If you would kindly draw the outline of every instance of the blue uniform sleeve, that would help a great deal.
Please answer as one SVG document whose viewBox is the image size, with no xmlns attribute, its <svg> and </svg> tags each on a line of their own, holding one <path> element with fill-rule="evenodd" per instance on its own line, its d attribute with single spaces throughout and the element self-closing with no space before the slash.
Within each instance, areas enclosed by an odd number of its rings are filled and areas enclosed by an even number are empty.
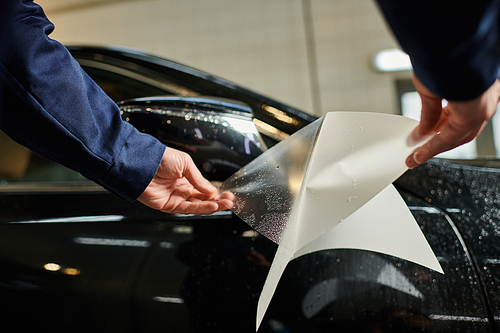
<svg viewBox="0 0 500 333">
<path fill-rule="evenodd" d="M 118 107 L 81 68 L 64 46 L 48 37 L 54 28 L 39 6 L 30 1 L 20 0 L 1 0 L 0 9 L 2 22 L 0 28 L 0 129 L 13 139 L 40 155 L 77 171 L 124 199 L 133 201 L 142 193 L 155 175 L 166 147 L 153 137 L 141 133 L 128 123 L 123 121 Z"/>
<path fill-rule="evenodd" d="M 410 56 L 415 74 L 428 89 L 440 97 L 455 101 L 474 99 L 491 86 L 498 76 L 500 64 L 500 0 L 491 1 L 483 0 L 456 2 L 448 0 L 377 0 L 379 5 L 401 46 Z"/>
</svg>

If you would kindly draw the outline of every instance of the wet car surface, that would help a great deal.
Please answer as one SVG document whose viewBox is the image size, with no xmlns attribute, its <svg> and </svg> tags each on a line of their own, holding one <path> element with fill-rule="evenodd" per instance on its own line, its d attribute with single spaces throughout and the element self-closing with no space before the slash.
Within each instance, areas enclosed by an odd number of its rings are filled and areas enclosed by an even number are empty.
<svg viewBox="0 0 500 333">
<path fill-rule="evenodd" d="M 0 315 L 19 329 L 86 332 L 254 332 L 257 301 L 277 246 L 260 235 L 229 211 L 201 217 L 159 213 L 137 203 L 126 203 L 78 175 L 13 146 L 4 138 L 0 138 L 4 153 L 18 168 L 14 170 L 1 170 L 0 204 L 0 292 L 2 296 Z M 473 165 L 434 160 L 407 172 L 394 184 L 409 207 L 444 270 L 444 275 L 399 258 L 361 250 L 332 250 L 315 252 L 290 262 L 280 282 L 259 332 L 496 332 L 500 308 L 500 271 L 499 171 L 495 161 L 478 161 Z M 171 62 L 136 52 L 98 48 L 72 47 L 71 51 L 84 68 L 120 106 L 124 117 L 142 131 L 154 135 L 169 145 L 190 153 L 206 177 L 215 182 L 222 181 L 264 150 L 314 120 L 312 116 L 208 74 Z M 232 117 L 246 125 L 247 130 L 230 123 Z"/>
</svg>

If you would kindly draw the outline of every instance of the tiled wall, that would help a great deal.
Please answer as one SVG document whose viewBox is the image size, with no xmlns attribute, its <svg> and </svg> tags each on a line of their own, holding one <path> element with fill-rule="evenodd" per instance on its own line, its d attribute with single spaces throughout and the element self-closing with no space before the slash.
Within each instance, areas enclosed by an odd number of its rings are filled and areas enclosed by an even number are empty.
<svg viewBox="0 0 500 333">
<path fill-rule="evenodd" d="M 410 72 L 391 74 L 374 72 L 371 66 L 371 58 L 377 51 L 397 46 L 373 0 L 148 0 L 108 1 L 72 0 L 62 6 L 60 0 L 38 0 L 42 6 L 46 5 L 48 17 L 57 25 L 52 37 L 66 44 L 113 44 L 133 47 L 180 62 L 219 76 L 319 116 L 329 111 L 344 110 L 375 111 L 393 113 L 399 112 L 395 87 L 395 78 L 410 78 Z M 81 3 L 71 8 L 71 3 Z"/>
</svg>

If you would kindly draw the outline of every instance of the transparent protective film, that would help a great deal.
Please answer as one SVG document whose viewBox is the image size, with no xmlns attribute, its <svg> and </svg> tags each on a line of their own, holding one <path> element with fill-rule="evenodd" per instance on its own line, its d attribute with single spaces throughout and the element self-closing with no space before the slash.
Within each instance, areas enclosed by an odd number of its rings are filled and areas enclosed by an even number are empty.
<svg viewBox="0 0 500 333">
<path fill-rule="evenodd" d="M 280 243 L 281 238 L 294 203 L 302 187 L 309 160 L 320 128 L 324 118 L 320 118 L 314 122 L 262 154 L 237 172 L 223 183 L 219 188 L 220 193 L 230 191 L 235 195 L 235 205 L 232 210 L 237 215 L 244 221 L 261 234 L 276 243 Z"/>
<path fill-rule="evenodd" d="M 442 273 L 440 265 L 408 208 L 391 183 L 406 171 L 405 159 L 418 145 L 409 139 L 418 122 L 408 118 L 385 114 L 354 112 L 332 112 L 298 132 L 263 154 L 222 184 L 220 191 L 231 191 L 236 197 L 235 213 L 251 226 L 279 245 L 258 303 L 257 316 L 257 329 L 260 324 L 280 279 L 289 261 L 304 254 L 326 249 L 345 248 L 369 250 L 403 258 Z"/>
</svg>

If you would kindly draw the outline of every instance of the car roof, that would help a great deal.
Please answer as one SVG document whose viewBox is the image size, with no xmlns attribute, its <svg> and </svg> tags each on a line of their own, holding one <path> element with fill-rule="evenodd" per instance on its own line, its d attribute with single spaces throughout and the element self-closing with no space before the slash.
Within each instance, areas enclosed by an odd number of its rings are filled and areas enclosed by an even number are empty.
<svg viewBox="0 0 500 333">
<path fill-rule="evenodd" d="M 270 98 L 213 75 L 173 61 L 145 53 L 136 49 L 112 46 L 85 46 L 69 45 L 68 49 L 76 59 L 80 61 L 85 59 L 108 64 L 133 71 L 142 71 L 159 80 L 167 79 L 205 96 L 220 97 L 243 102 L 252 108 L 255 118 L 266 123 L 289 135 L 290 135 L 318 118 L 303 111 Z"/>
</svg>

